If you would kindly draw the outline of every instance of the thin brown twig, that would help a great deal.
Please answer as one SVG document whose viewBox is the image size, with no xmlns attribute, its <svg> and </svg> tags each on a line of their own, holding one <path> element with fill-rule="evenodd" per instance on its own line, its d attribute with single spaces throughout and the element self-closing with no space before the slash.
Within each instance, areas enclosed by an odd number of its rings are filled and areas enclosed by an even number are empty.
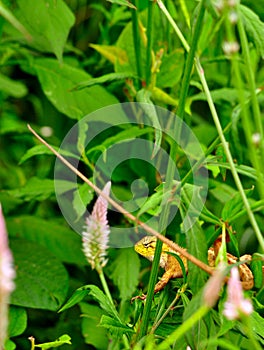
<svg viewBox="0 0 264 350">
<path fill-rule="evenodd" d="M 127 211 L 120 205 L 104 193 L 102 191 L 69 162 L 58 152 L 43 139 L 33 130 L 28 123 L 28 128 L 41 143 L 43 144 L 52 152 L 72 171 L 78 176 L 94 190 L 99 195 L 105 198 L 112 206 L 129 219 L 134 222 L 140 226 L 147 232 L 156 237 L 166 244 L 172 249 L 176 251 L 203 270 L 209 274 L 213 273 L 214 269 L 195 257 L 189 253 L 183 248 L 174 242 L 162 235 L 157 231 L 152 228 Z"/>
</svg>

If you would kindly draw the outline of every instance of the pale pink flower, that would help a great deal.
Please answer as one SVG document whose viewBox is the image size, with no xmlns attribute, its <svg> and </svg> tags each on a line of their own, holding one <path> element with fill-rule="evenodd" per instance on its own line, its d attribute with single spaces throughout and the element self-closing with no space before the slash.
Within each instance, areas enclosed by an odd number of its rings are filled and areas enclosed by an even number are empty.
<svg viewBox="0 0 264 350">
<path fill-rule="evenodd" d="M 94 205 L 92 213 L 89 217 L 86 218 L 86 223 L 84 229 L 82 233 L 83 241 L 83 251 L 87 260 L 90 264 L 93 270 L 95 268 L 99 270 L 106 265 L 107 261 L 106 257 L 109 239 L 110 229 L 108 224 L 107 215 L 107 208 L 108 204 L 107 200 L 100 195 Z M 111 186 L 111 182 L 107 182 L 107 183 L 102 191 L 105 195 L 109 196 Z"/>
<path fill-rule="evenodd" d="M 238 52 L 240 48 L 239 43 L 235 41 L 231 42 L 225 41 L 223 44 L 223 50 L 226 55 L 230 55 L 234 54 Z"/>
<path fill-rule="evenodd" d="M 224 309 L 223 313 L 227 319 L 232 320 L 239 319 L 243 315 L 248 316 L 253 312 L 253 308 L 252 304 L 250 300 L 244 298 L 243 291 L 239 275 L 239 271 L 237 267 L 233 267 L 231 270 L 231 275 L 228 281 L 227 292 L 227 300 L 224 305 Z"/>
<path fill-rule="evenodd" d="M 15 286 L 13 281 L 15 277 L 15 272 L 13 266 L 13 260 L 11 252 L 8 246 L 8 241 L 6 228 L 1 206 L 0 204 L 0 349 L 4 348 L 4 343 L 6 338 L 8 321 L 8 309 L 9 297 Z"/>
<path fill-rule="evenodd" d="M 203 296 L 204 302 L 208 307 L 212 307 L 215 305 L 219 298 L 220 292 L 224 282 L 225 276 L 225 267 L 226 267 L 224 263 L 220 262 L 212 275 L 208 281 L 205 287 Z"/>
</svg>

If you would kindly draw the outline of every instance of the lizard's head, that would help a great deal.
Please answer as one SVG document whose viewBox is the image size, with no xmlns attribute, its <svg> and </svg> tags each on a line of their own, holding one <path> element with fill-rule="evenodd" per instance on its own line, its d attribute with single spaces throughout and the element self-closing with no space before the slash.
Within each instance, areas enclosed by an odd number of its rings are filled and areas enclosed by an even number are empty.
<svg viewBox="0 0 264 350">
<path fill-rule="evenodd" d="M 136 252 L 151 261 L 153 261 L 157 240 L 157 238 L 152 236 L 145 236 L 139 241 L 135 244 L 134 248 Z M 166 244 L 163 244 L 162 252 L 160 260 L 160 264 L 163 268 L 165 266 L 167 259 L 167 255 L 164 251 L 169 251 L 169 249 Z"/>
<path fill-rule="evenodd" d="M 154 254 L 156 246 L 157 239 L 155 237 L 151 236 L 145 236 L 139 241 L 135 244 L 135 248 L 134 246 L 136 252 L 152 261 L 154 257 Z"/>
</svg>

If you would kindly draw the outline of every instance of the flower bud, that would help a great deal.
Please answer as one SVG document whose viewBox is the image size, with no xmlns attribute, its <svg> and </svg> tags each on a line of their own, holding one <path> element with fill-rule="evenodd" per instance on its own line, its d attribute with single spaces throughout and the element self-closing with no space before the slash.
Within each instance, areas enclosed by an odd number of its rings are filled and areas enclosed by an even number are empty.
<svg viewBox="0 0 264 350">
<path fill-rule="evenodd" d="M 4 349 L 4 344 L 6 337 L 7 333 L 8 317 L 8 306 L 10 294 L 14 290 L 15 286 L 13 281 L 15 277 L 15 271 L 13 267 L 13 258 L 10 250 L 8 246 L 8 241 L 6 228 L 1 206 L 0 204 L 0 349 Z"/>
</svg>

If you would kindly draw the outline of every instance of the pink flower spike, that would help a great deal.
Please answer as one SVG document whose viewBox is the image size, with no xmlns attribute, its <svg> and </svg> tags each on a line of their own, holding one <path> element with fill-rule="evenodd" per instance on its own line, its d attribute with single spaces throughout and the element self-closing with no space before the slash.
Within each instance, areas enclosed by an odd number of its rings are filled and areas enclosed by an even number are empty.
<svg viewBox="0 0 264 350">
<path fill-rule="evenodd" d="M 204 302 L 207 306 L 212 308 L 215 305 L 219 298 L 220 292 L 224 282 L 225 276 L 225 264 L 222 262 L 220 262 L 215 270 L 213 274 L 208 281 L 205 287 L 204 292 Z"/>
<path fill-rule="evenodd" d="M 8 309 L 9 297 L 15 286 L 13 280 L 15 277 L 15 272 L 13 268 L 13 260 L 11 252 L 8 246 L 8 241 L 6 228 L 1 206 L 0 204 L 0 349 L 4 348 L 4 344 L 6 337 L 7 332 L 8 316 Z"/>
<path fill-rule="evenodd" d="M 83 238 L 83 251 L 87 260 L 90 264 L 92 268 L 100 269 L 106 265 L 107 261 L 106 257 L 109 239 L 110 229 L 108 224 L 107 215 L 107 210 L 108 202 L 104 197 L 100 195 L 94 205 L 92 213 L 89 217 L 86 218 L 86 224 L 84 230 L 82 234 Z M 110 192 L 111 182 L 107 182 L 107 183 L 102 191 L 105 195 L 109 196 Z"/>
<path fill-rule="evenodd" d="M 227 292 L 228 298 L 224 305 L 224 309 L 223 313 L 227 319 L 232 320 L 239 319 L 243 315 L 248 316 L 253 312 L 253 308 L 252 304 L 250 300 L 244 298 L 243 291 L 239 275 L 239 271 L 237 267 L 233 267 L 231 270 L 231 276 L 228 281 Z"/>
</svg>

